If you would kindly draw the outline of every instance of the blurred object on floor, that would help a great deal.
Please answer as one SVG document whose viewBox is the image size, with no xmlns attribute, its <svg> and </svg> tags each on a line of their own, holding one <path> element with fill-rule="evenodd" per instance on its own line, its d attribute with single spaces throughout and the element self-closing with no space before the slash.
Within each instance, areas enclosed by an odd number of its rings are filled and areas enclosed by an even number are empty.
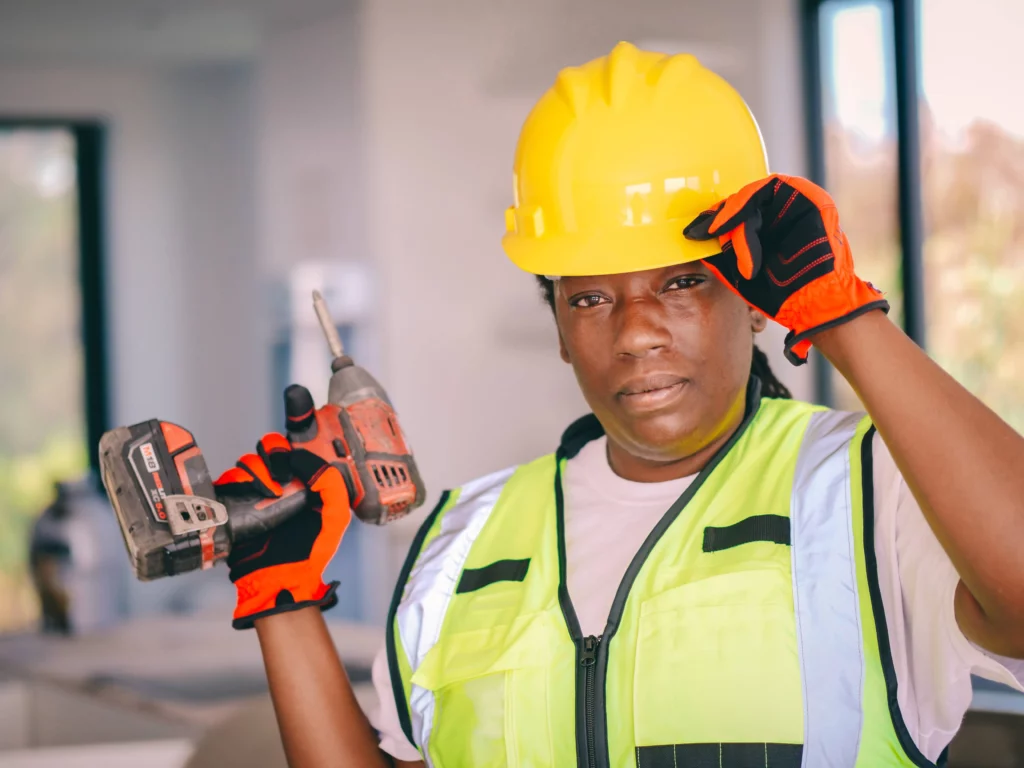
<svg viewBox="0 0 1024 768">
<path fill-rule="evenodd" d="M 41 604 L 43 631 L 66 633 L 88 632 L 112 625 L 124 615 L 127 577 L 119 531 L 108 501 L 98 492 L 91 475 L 72 481 L 55 483 L 56 498 L 37 519 L 32 529 L 29 551 L 30 570 Z"/>
</svg>

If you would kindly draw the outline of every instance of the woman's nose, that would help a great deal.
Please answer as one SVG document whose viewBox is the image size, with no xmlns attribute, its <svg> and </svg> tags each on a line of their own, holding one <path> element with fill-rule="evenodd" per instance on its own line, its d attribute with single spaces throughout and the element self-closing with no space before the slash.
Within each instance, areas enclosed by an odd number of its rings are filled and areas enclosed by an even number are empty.
<svg viewBox="0 0 1024 768">
<path fill-rule="evenodd" d="M 619 315 L 614 350 L 616 354 L 634 357 L 642 357 L 669 346 L 671 342 L 671 337 L 666 320 L 664 309 L 657 297 L 636 297 L 621 303 L 617 310 Z"/>
</svg>

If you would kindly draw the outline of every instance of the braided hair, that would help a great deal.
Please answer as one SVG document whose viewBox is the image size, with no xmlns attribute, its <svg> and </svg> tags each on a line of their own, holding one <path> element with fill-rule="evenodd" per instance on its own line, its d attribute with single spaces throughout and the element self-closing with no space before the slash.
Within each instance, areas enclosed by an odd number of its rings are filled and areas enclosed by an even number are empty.
<svg viewBox="0 0 1024 768">
<path fill-rule="evenodd" d="M 755 375 L 762 381 L 762 396 L 768 398 L 793 399 L 790 391 L 774 374 L 770 367 L 767 356 L 758 346 L 754 344 L 751 368 L 751 375 Z M 536 277 L 543 298 L 554 313 L 555 304 L 554 281 L 541 275 L 537 275 Z"/>
</svg>

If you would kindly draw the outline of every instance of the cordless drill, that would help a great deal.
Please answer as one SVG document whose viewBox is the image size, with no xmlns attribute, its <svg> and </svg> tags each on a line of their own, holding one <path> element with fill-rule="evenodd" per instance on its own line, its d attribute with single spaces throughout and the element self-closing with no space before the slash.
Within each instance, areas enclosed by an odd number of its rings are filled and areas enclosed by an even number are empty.
<svg viewBox="0 0 1024 768">
<path fill-rule="evenodd" d="M 305 486 L 296 480 L 287 485 L 281 498 L 269 499 L 256 495 L 218 497 L 206 462 L 190 431 L 177 425 L 155 419 L 105 432 L 99 446 L 102 479 L 120 525 L 137 577 L 144 581 L 210 567 L 228 555 L 233 544 L 275 528 L 313 502 Z M 321 295 L 314 291 L 313 303 L 333 356 L 327 404 L 317 410 L 306 388 L 290 386 L 284 395 L 289 439 L 336 465 L 345 481 L 354 515 L 365 522 L 382 525 L 402 517 L 424 502 L 425 488 L 390 401 L 382 386 L 364 369 L 347 356 Z"/>
</svg>

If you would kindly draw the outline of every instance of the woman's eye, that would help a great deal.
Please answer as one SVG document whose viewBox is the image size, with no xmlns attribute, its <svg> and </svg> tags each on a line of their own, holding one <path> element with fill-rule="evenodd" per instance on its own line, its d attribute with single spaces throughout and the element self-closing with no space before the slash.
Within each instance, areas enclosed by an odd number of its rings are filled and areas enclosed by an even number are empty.
<svg viewBox="0 0 1024 768">
<path fill-rule="evenodd" d="M 704 282 L 704 277 L 699 275 L 691 275 L 678 277 L 670 281 L 665 290 L 676 290 L 692 288 Z"/>
<path fill-rule="evenodd" d="M 569 302 L 570 306 L 574 308 L 590 308 L 598 305 L 604 302 L 604 297 L 598 294 L 584 294 L 572 298 Z"/>
</svg>

